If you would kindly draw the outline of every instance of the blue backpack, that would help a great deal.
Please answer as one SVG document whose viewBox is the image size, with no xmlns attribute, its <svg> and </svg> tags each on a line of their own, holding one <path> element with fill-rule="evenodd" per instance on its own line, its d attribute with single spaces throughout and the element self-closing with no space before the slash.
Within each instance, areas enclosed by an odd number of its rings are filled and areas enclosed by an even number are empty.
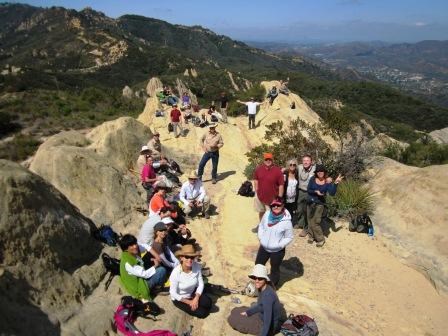
<svg viewBox="0 0 448 336">
<path fill-rule="evenodd" d="M 110 246 L 116 246 L 117 243 L 119 238 L 119 235 L 115 232 L 113 230 L 109 225 L 102 225 L 102 226 L 93 232 L 93 237 L 98 240 Z"/>
</svg>

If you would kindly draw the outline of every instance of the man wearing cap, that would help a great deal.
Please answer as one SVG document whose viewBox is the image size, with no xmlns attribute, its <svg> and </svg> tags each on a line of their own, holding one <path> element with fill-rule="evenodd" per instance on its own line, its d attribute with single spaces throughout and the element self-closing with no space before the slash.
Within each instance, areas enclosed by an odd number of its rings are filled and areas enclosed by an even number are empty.
<svg viewBox="0 0 448 336">
<path fill-rule="evenodd" d="M 180 134 L 182 134 L 185 132 L 184 131 L 181 124 L 181 117 L 182 115 L 180 111 L 177 107 L 177 104 L 175 104 L 174 103 L 173 108 L 170 113 L 171 123 L 173 126 L 173 131 L 176 138 L 179 136 L 179 135 L 177 131 L 178 127 L 180 130 Z"/>
<path fill-rule="evenodd" d="M 264 153 L 263 157 L 265 161 L 255 169 L 253 180 L 255 193 L 254 204 L 256 210 L 259 214 L 260 222 L 266 210 L 269 210 L 269 206 L 276 197 L 282 198 L 284 191 L 284 179 L 283 174 L 280 168 L 273 164 L 273 153 Z"/>
<path fill-rule="evenodd" d="M 261 105 L 261 103 L 257 102 L 255 102 L 253 97 L 251 97 L 249 102 L 243 102 L 239 100 L 237 100 L 238 103 L 246 105 L 247 107 L 249 122 L 249 129 L 255 129 L 255 118 L 257 111 L 257 106 Z"/>
<path fill-rule="evenodd" d="M 199 180 L 198 175 L 196 171 L 192 171 L 188 176 L 188 180 L 182 185 L 181 190 L 179 196 L 184 205 L 184 209 L 183 210 L 187 216 L 194 210 L 200 209 L 200 210 L 205 218 L 210 218 L 209 211 L 208 213 L 210 202 L 209 197 L 207 196 L 201 180 Z"/>
<path fill-rule="evenodd" d="M 302 156 L 302 163 L 298 167 L 298 180 L 299 186 L 297 206 L 297 226 L 303 230 L 299 234 L 300 237 L 307 237 L 308 224 L 307 217 L 306 211 L 307 213 L 308 185 L 310 180 L 314 175 L 316 166 L 317 165 L 313 164 L 311 155 L 307 154 Z"/>
<path fill-rule="evenodd" d="M 217 179 L 217 173 L 219 158 L 219 149 L 223 147 L 224 143 L 221 135 L 216 131 L 217 123 L 212 123 L 208 126 L 209 132 L 205 134 L 201 137 L 200 144 L 204 152 L 198 167 L 198 177 L 201 181 L 205 166 L 210 159 L 212 160 L 212 183 L 216 185 Z"/>
</svg>

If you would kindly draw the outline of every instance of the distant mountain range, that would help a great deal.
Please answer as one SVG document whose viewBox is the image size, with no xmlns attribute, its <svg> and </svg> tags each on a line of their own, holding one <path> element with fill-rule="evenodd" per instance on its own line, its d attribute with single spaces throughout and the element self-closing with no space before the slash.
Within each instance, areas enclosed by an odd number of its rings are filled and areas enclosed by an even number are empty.
<svg viewBox="0 0 448 336">
<path fill-rule="evenodd" d="M 340 44 L 317 44 L 303 45 L 268 43 L 254 43 L 254 45 L 265 50 L 286 55 L 306 55 L 320 60 L 336 68 L 347 68 L 352 69 L 365 76 L 389 83 L 401 89 L 414 92 L 443 105 L 448 106 L 448 41 L 423 41 L 412 44 L 408 43 L 392 44 L 378 41 L 374 42 L 356 42 Z"/>
</svg>

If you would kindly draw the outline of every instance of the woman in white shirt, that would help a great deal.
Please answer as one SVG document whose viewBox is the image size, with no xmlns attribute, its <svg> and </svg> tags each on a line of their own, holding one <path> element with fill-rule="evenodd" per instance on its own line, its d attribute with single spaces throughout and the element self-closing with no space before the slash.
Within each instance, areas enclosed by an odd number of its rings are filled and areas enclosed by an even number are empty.
<svg viewBox="0 0 448 336">
<path fill-rule="evenodd" d="M 294 159 L 290 159 L 287 167 L 284 171 L 284 179 L 285 177 L 284 188 L 285 191 L 284 196 L 285 207 L 291 215 L 291 218 L 294 218 L 294 215 L 297 209 L 297 204 L 299 192 L 299 181 L 298 176 L 297 161 Z"/>
<path fill-rule="evenodd" d="M 194 260 L 201 255 L 194 249 L 193 245 L 184 245 L 175 255 L 180 261 L 180 265 L 176 266 L 173 270 L 170 277 L 170 295 L 174 305 L 183 311 L 193 316 L 200 318 L 204 318 L 208 316 L 211 310 L 212 302 L 210 298 L 203 293 L 204 288 L 204 284 L 201 272 L 201 265 Z"/>
</svg>

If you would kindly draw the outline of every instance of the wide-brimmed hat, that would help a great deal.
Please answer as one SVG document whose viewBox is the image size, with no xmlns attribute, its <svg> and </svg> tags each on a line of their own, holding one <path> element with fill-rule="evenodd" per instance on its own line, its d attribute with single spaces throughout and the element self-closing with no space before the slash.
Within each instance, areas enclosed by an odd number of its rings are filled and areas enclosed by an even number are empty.
<svg viewBox="0 0 448 336">
<path fill-rule="evenodd" d="M 145 146 L 142 146 L 140 153 L 146 152 L 150 152 L 151 151 L 149 147 L 147 145 L 143 145 Z"/>
<path fill-rule="evenodd" d="M 267 281 L 270 282 L 270 278 L 268 276 L 267 270 L 266 266 L 265 266 L 261 264 L 256 264 L 253 269 L 251 273 L 251 274 L 248 275 L 248 277 L 254 280 L 256 278 L 263 278 Z"/>
<path fill-rule="evenodd" d="M 187 244 L 188 245 L 183 245 L 181 249 L 177 251 L 176 251 L 175 255 L 176 257 L 187 256 L 193 256 L 193 257 L 197 256 L 201 256 L 201 254 L 197 251 L 195 249 L 193 245 Z"/>
<path fill-rule="evenodd" d="M 208 128 L 215 128 L 219 125 L 216 123 L 210 123 L 208 126 Z"/>
<path fill-rule="evenodd" d="M 196 171 L 197 170 L 193 170 L 193 172 L 192 170 L 188 176 L 188 179 L 198 179 L 198 175 Z"/>
</svg>

